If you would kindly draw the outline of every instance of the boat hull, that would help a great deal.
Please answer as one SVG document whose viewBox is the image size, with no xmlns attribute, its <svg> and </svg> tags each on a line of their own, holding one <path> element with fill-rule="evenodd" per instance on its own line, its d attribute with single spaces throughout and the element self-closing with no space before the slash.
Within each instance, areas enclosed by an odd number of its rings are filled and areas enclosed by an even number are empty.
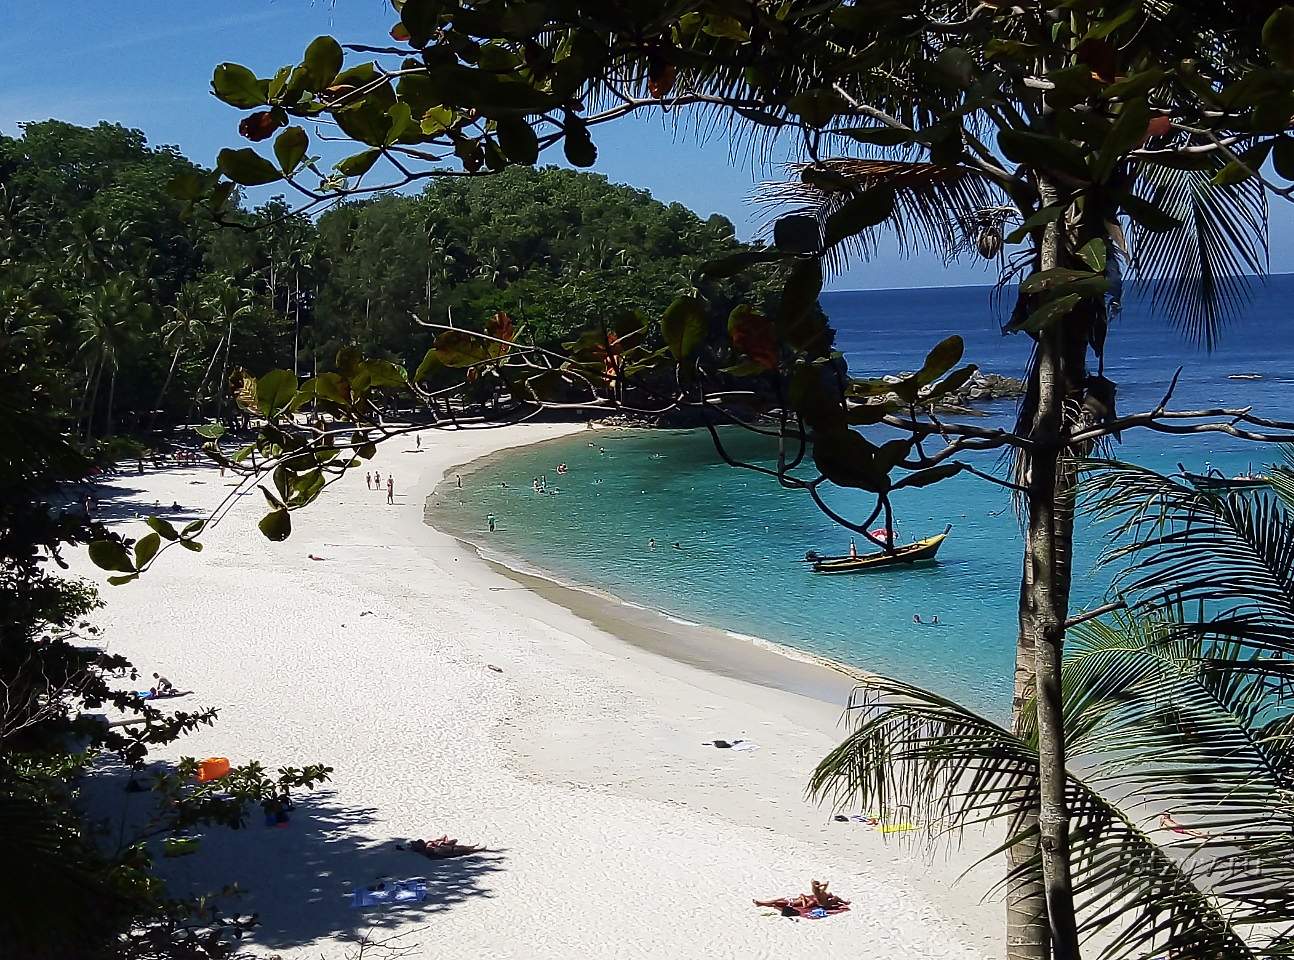
<svg viewBox="0 0 1294 960">
<path fill-rule="evenodd" d="M 897 549 L 891 553 L 883 552 L 854 557 L 818 561 L 812 566 L 815 573 L 832 575 L 862 573 L 936 562 L 938 550 L 947 536 L 947 532 Z"/>
</svg>

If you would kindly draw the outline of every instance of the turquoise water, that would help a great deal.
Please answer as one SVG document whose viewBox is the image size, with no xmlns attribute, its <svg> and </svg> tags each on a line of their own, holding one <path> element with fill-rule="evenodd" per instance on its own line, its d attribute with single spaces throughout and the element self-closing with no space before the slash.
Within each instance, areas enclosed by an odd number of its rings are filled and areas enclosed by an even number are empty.
<svg viewBox="0 0 1294 960">
<path fill-rule="evenodd" d="M 721 462 L 704 431 L 625 431 L 588 433 L 500 455 L 465 477 L 462 490 L 446 485 L 432 502 L 435 522 L 569 582 L 582 583 L 686 619 L 761 637 L 923 684 L 1001 716 L 1009 703 L 1021 545 L 1020 530 L 1005 490 L 966 476 L 894 497 L 900 536 L 905 541 L 955 526 L 936 567 L 850 577 L 816 577 L 798 560 L 808 549 L 845 553 L 849 536 L 816 509 L 807 496 Z M 1120 385 L 1121 410 L 1154 407 L 1179 363 L 1187 365 L 1173 407 L 1249 404 L 1278 416 L 1291 414 L 1289 373 L 1294 370 L 1294 342 L 1285 323 L 1285 306 L 1294 296 L 1294 279 L 1281 277 L 1255 299 L 1244 334 L 1237 331 L 1231 347 L 1209 357 L 1194 352 L 1145 309 L 1133 304 L 1110 339 L 1120 359 L 1106 370 Z M 916 368 L 928 347 L 950 331 L 967 334 L 968 358 L 995 372 L 1018 373 L 1027 358 L 1027 344 L 997 335 L 985 288 L 829 294 L 822 301 L 840 332 L 838 343 L 857 373 Z M 1278 454 L 1225 437 L 1189 438 L 1144 434 L 1127 438 L 1113 453 L 1169 472 L 1180 459 L 1197 468 L 1207 461 L 1229 472 L 1274 459 Z M 1109 579 L 1094 563 L 1101 533 L 1080 519 L 1074 597 L 1075 605 L 1100 603 Z M 831 490 L 827 499 L 838 512 L 865 520 L 873 502 L 861 491 Z M 748 459 L 768 460 L 767 442 L 738 431 L 727 434 L 733 453 Z M 1010 419 L 1014 406 L 1001 403 L 986 422 Z M 1232 372 L 1260 373 L 1262 381 L 1229 381 Z M 548 495 L 535 494 L 530 481 L 546 474 Z M 938 627 L 916 625 L 912 615 L 941 619 Z M 489 513 L 498 519 L 493 535 L 485 527 Z M 555 473 L 561 461 L 571 468 L 563 477 Z"/>
</svg>

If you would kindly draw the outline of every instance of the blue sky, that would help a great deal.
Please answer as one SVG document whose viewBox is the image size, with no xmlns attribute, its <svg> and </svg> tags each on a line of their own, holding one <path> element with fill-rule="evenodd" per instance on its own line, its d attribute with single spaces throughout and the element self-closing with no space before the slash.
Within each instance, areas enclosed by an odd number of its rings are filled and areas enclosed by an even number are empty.
<svg viewBox="0 0 1294 960">
<path fill-rule="evenodd" d="M 215 100 L 208 91 L 212 67 L 225 59 L 244 63 L 265 77 L 283 64 L 298 61 L 306 43 L 323 32 L 357 42 L 381 42 L 394 19 L 386 0 L 228 0 L 210 5 L 183 0 L 3 0 L 0 4 L 0 133 L 17 134 L 20 121 L 56 118 L 89 125 L 103 119 L 142 129 L 153 144 L 174 144 L 194 160 L 211 166 L 218 148 L 236 143 L 239 112 Z M 612 124 L 594 132 L 600 155 L 596 170 L 614 180 L 645 188 L 661 200 L 681 202 L 704 216 L 716 211 L 730 217 L 743 239 L 753 235 L 764 215 L 747 201 L 757 183 L 779 176 L 778 158 L 763 166 L 744 153 L 733 154 L 722 134 L 703 142 L 685 128 L 675 132 L 668 119 L 658 116 Z M 968 262 L 945 269 L 936 258 L 904 259 L 885 249 L 873 262 L 856 264 L 830 284 L 837 289 L 949 285 L 991 282 L 992 275 L 984 263 Z M 1273 209 L 1272 270 L 1294 272 L 1294 208 L 1283 204 Z"/>
</svg>

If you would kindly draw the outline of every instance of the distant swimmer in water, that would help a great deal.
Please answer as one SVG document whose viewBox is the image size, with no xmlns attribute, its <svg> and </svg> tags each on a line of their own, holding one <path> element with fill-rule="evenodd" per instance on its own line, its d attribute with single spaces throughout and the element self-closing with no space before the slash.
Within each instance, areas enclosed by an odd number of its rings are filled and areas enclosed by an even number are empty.
<svg viewBox="0 0 1294 960">
<path fill-rule="evenodd" d="M 599 447 L 598 449 L 600 455 L 604 455 L 606 451 L 604 447 Z"/>
<path fill-rule="evenodd" d="M 656 540 L 652 537 L 648 542 L 648 549 L 655 549 L 656 545 Z"/>
<path fill-rule="evenodd" d="M 931 625 L 940 625 L 940 621 L 938 615 L 934 615 L 931 620 Z"/>
<path fill-rule="evenodd" d="M 673 548 L 677 550 L 681 550 L 683 549 L 680 543 L 676 541 L 672 545 Z"/>
<path fill-rule="evenodd" d="M 914 624 L 924 625 L 922 620 L 919 614 L 914 614 L 912 619 Z"/>
</svg>

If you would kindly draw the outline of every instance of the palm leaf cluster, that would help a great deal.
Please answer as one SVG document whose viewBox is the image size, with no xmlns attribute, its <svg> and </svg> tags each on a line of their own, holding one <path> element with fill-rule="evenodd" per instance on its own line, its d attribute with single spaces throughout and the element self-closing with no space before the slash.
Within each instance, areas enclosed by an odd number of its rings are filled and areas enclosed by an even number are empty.
<svg viewBox="0 0 1294 960">
<path fill-rule="evenodd" d="M 877 231 L 865 231 L 848 237 L 825 252 L 824 265 L 830 271 L 841 270 L 852 256 L 868 259 L 876 253 L 880 231 L 892 233 L 902 254 L 909 255 L 925 250 L 941 251 L 947 260 L 964 247 L 967 223 L 975 221 L 980 212 L 998 209 L 1004 197 L 993 182 L 978 170 L 964 166 L 944 166 L 926 162 L 837 157 L 810 164 L 791 164 L 792 179 L 762 184 L 755 200 L 775 206 L 780 216 L 800 214 L 812 216 L 824 230 L 828 220 L 862 192 L 878 187 L 894 193 L 894 209 Z"/>
<path fill-rule="evenodd" d="M 1294 520 L 1280 495 L 1222 497 L 1197 491 L 1138 467 L 1090 462 L 1083 471 L 1087 507 L 1113 526 L 1116 543 L 1104 560 L 1127 567 L 1114 586 L 1129 610 L 1070 629 L 1062 675 L 1074 892 L 1081 935 L 1104 958 L 1283 956 L 1294 950 L 1294 699 L 1285 696 L 1285 657 L 1294 642 Z M 1006 849 L 1036 835 L 1038 752 L 1034 724 L 1027 710 L 1019 735 L 937 694 L 894 680 L 872 677 L 860 687 L 850 705 L 852 733 L 814 772 L 809 792 L 839 808 L 859 807 L 885 819 L 897 812 L 924 825 L 931 839 L 956 842 L 967 827 L 993 829 Z M 1001 888 L 1038 874 L 1041 864 L 1036 859 L 1016 867 Z"/>
</svg>

